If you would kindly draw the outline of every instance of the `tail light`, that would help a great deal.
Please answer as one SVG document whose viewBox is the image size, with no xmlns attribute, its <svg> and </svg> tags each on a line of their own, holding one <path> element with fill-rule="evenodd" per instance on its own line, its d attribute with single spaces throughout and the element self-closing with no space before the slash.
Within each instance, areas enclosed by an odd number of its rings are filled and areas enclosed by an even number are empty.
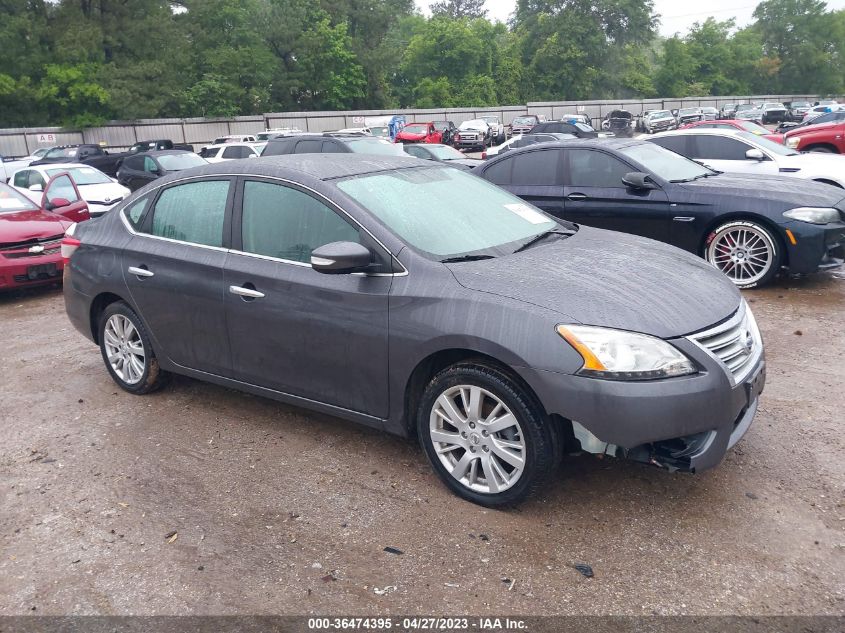
<svg viewBox="0 0 845 633">
<path fill-rule="evenodd" d="M 75 238 L 74 235 L 77 225 L 75 222 L 67 230 L 61 242 L 61 253 L 64 263 L 67 264 L 77 249 L 82 243 L 79 239 Z"/>
</svg>

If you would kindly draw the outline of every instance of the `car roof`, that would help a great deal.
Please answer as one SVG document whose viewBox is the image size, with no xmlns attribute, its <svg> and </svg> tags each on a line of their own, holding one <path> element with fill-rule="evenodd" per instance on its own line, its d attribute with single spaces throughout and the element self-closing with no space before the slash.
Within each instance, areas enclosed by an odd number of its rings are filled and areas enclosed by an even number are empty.
<svg viewBox="0 0 845 633">
<path fill-rule="evenodd" d="M 744 136 L 751 132 L 735 128 L 728 129 L 722 128 L 704 128 L 697 126 L 690 128 L 662 132 L 656 135 L 656 137 L 665 136 L 677 136 L 694 134 L 699 135 L 736 136 Z"/>
<path fill-rule="evenodd" d="M 165 178 L 172 180 L 193 176 L 216 175 L 220 174 L 262 176 L 282 178 L 287 177 L 293 180 L 305 180 L 309 178 L 322 181 L 400 169 L 423 167 L 433 168 L 435 164 L 430 161 L 407 156 L 372 155 L 349 153 L 325 153 L 321 154 L 293 154 L 261 157 L 256 159 L 228 161 L 220 163 L 211 163 L 179 172 Z"/>
<path fill-rule="evenodd" d="M 236 142 L 234 143 L 225 143 L 211 144 L 206 146 L 206 149 L 214 149 L 234 147 L 249 147 L 254 149 L 256 143 L 252 142 Z M 145 153 L 151 153 L 150 151 Z M 172 150 L 166 150 L 169 151 L 174 151 Z"/>
<path fill-rule="evenodd" d="M 157 150 L 140 153 L 135 155 L 140 157 L 149 156 L 156 157 L 165 155 L 182 154 L 189 154 L 194 153 L 187 150 L 175 149 L 171 149 L 169 150 Z"/>
<path fill-rule="evenodd" d="M 640 146 L 649 142 L 645 140 L 635 139 L 605 138 L 572 138 L 574 139 L 561 140 L 535 144 L 497 155 L 490 160 L 497 160 L 501 157 L 511 156 L 538 148 L 546 148 L 553 147 L 568 148 L 607 149 L 618 150 L 633 146 Z"/>
<path fill-rule="evenodd" d="M 81 163 L 68 162 L 66 163 L 50 163 L 30 166 L 22 169 L 39 169 L 43 170 L 68 169 L 73 169 L 83 167 L 91 169 L 97 169 L 94 167 Z"/>
</svg>

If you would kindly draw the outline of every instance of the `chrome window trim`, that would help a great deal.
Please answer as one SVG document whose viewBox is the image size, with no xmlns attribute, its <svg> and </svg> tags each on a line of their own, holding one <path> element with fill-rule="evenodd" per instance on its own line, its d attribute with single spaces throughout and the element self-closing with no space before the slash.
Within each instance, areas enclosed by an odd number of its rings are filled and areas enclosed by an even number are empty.
<svg viewBox="0 0 845 633">
<path fill-rule="evenodd" d="M 401 266 L 402 271 L 395 273 L 350 273 L 355 276 L 388 277 L 399 277 L 408 276 L 408 271 L 399 258 L 365 227 L 341 207 L 319 192 L 303 184 L 279 177 L 273 176 L 242 174 L 214 174 L 210 175 L 190 176 L 170 181 L 154 186 L 145 195 L 153 194 L 152 198 L 156 197 L 155 191 L 163 187 L 178 183 L 195 180 L 238 177 L 264 179 L 272 180 L 302 188 L 326 202 L 330 207 L 338 210 L 350 221 L 368 234 L 376 243 L 380 245 L 389 256 Z M 311 268 L 310 263 L 290 260 L 232 249 L 206 245 L 163 237 L 135 231 L 124 212 L 131 204 L 127 204 L 117 211 L 126 230 L 134 236 L 166 241 L 173 243 L 219 251 L 267 260 L 285 264 Z"/>
</svg>

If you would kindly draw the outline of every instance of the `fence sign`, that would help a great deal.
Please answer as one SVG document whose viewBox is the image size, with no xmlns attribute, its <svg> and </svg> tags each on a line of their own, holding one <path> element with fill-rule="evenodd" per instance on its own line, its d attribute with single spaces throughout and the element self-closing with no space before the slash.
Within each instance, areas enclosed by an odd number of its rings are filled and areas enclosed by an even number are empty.
<svg viewBox="0 0 845 633">
<path fill-rule="evenodd" d="M 365 118 L 361 116 L 354 116 L 352 119 L 353 123 L 358 124 L 364 124 L 365 122 Z"/>
<path fill-rule="evenodd" d="M 55 143 L 55 134 L 38 134 L 38 143 Z"/>
</svg>

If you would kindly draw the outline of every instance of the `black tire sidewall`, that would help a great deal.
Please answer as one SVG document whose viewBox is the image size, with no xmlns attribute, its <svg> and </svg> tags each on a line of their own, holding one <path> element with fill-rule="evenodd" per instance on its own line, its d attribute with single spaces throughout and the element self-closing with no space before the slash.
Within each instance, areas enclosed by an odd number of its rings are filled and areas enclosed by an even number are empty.
<svg viewBox="0 0 845 633">
<path fill-rule="evenodd" d="M 129 393 L 142 394 L 149 392 L 157 386 L 157 376 L 150 376 L 155 363 L 156 373 L 160 374 L 152 347 L 150 338 L 143 323 L 135 312 L 125 302 L 119 301 L 107 306 L 100 318 L 98 329 L 101 355 L 107 370 L 116 384 Z M 145 358 L 144 370 L 140 380 L 133 384 L 126 383 L 116 373 L 108 360 L 104 338 L 105 327 L 109 318 L 117 313 L 130 320 L 138 332 L 144 348 Z"/>
<path fill-rule="evenodd" d="M 423 394 L 416 416 L 417 431 L 421 443 L 434 470 L 449 489 L 462 498 L 482 506 L 495 507 L 515 505 L 538 490 L 557 463 L 552 424 L 547 423 L 543 411 L 533 398 L 504 373 L 494 368 L 479 364 L 469 363 L 450 367 L 436 375 L 428 384 Z M 510 488 L 498 494 L 488 494 L 472 491 L 456 481 L 441 463 L 435 451 L 429 432 L 429 422 L 431 410 L 437 398 L 446 390 L 461 384 L 482 387 L 502 400 L 518 420 L 526 446 L 526 465 L 518 482 Z"/>
</svg>

